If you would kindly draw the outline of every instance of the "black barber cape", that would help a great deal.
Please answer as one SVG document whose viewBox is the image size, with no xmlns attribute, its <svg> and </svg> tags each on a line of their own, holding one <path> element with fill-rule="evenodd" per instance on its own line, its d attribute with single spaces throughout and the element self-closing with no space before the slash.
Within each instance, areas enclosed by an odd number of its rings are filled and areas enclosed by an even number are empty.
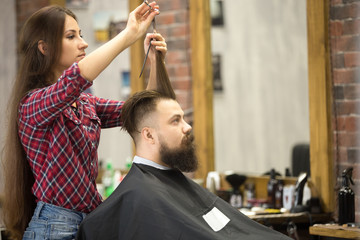
<svg viewBox="0 0 360 240">
<path fill-rule="evenodd" d="M 84 219 L 78 232 L 77 239 L 84 239 L 88 240 L 99 239 L 103 240 L 112 239 L 131 240 L 135 239 L 154 240 L 175 240 L 179 239 L 194 240 L 217 239 L 221 240 L 234 239 L 258 239 L 277 240 L 289 238 L 250 219 L 221 199 L 196 183 L 177 170 L 162 170 L 146 165 L 133 163 L 131 170 L 110 197 Z"/>
</svg>

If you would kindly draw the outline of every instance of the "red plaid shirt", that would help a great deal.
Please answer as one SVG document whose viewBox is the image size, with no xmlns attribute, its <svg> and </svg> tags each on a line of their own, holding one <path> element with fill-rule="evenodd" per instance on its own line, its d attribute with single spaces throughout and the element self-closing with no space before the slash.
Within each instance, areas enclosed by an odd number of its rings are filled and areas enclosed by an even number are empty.
<svg viewBox="0 0 360 240">
<path fill-rule="evenodd" d="M 102 199 L 96 188 L 95 180 L 98 173 L 98 161 L 97 150 L 99 142 L 101 128 L 120 126 L 120 114 L 123 102 L 103 99 L 82 92 L 93 84 L 81 77 L 77 63 L 74 63 L 60 78 L 57 83 L 47 87 L 31 91 L 21 100 L 19 111 L 19 136 L 35 178 L 32 190 L 38 201 L 40 201 L 86 213 L 90 212 L 100 204 Z M 70 105 L 76 101 L 78 114 L 77 116 Z"/>
</svg>

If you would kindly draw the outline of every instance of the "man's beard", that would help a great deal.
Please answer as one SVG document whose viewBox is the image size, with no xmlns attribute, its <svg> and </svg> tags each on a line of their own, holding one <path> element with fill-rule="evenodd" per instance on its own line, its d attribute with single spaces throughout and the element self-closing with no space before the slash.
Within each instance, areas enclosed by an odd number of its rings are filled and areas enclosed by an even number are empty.
<svg viewBox="0 0 360 240">
<path fill-rule="evenodd" d="M 162 140 L 160 150 L 161 161 L 170 167 L 175 168 L 183 172 L 192 172 L 196 170 L 198 166 L 198 161 L 195 152 L 194 136 L 189 133 L 183 139 L 179 148 L 173 149 L 169 149 L 167 145 Z"/>
</svg>

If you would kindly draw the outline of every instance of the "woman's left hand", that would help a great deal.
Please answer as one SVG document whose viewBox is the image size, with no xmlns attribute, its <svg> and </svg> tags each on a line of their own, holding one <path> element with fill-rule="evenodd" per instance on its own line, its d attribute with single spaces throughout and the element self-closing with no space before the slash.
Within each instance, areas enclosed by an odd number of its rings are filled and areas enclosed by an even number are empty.
<svg viewBox="0 0 360 240">
<path fill-rule="evenodd" d="M 164 61 L 166 53 L 167 53 L 167 45 L 165 41 L 165 38 L 159 33 L 148 33 L 145 38 L 144 43 L 144 48 L 145 54 L 147 53 L 150 41 L 151 39 L 151 45 L 150 51 L 148 57 L 150 59 L 151 63 L 155 63 L 156 59 L 155 51 L 159 51 L 161 52 L 162 60 Z"/>
</svg>

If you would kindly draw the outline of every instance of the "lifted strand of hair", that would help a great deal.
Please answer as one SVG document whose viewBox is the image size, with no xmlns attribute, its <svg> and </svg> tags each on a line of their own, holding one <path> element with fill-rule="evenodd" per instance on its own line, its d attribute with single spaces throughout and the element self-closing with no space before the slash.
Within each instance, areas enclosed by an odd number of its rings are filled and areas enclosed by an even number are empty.
<svg viewBox="0 0 360 240">
<path fill-rule="evenodd" d="M 157 87 L 156 91 L 165 96 L 175 100 L 176 96 L 171 84 L 165 65 L 162 58 L 162 54 L 160 51 L 156 51 L 156 75 Z"/>
</svg>

